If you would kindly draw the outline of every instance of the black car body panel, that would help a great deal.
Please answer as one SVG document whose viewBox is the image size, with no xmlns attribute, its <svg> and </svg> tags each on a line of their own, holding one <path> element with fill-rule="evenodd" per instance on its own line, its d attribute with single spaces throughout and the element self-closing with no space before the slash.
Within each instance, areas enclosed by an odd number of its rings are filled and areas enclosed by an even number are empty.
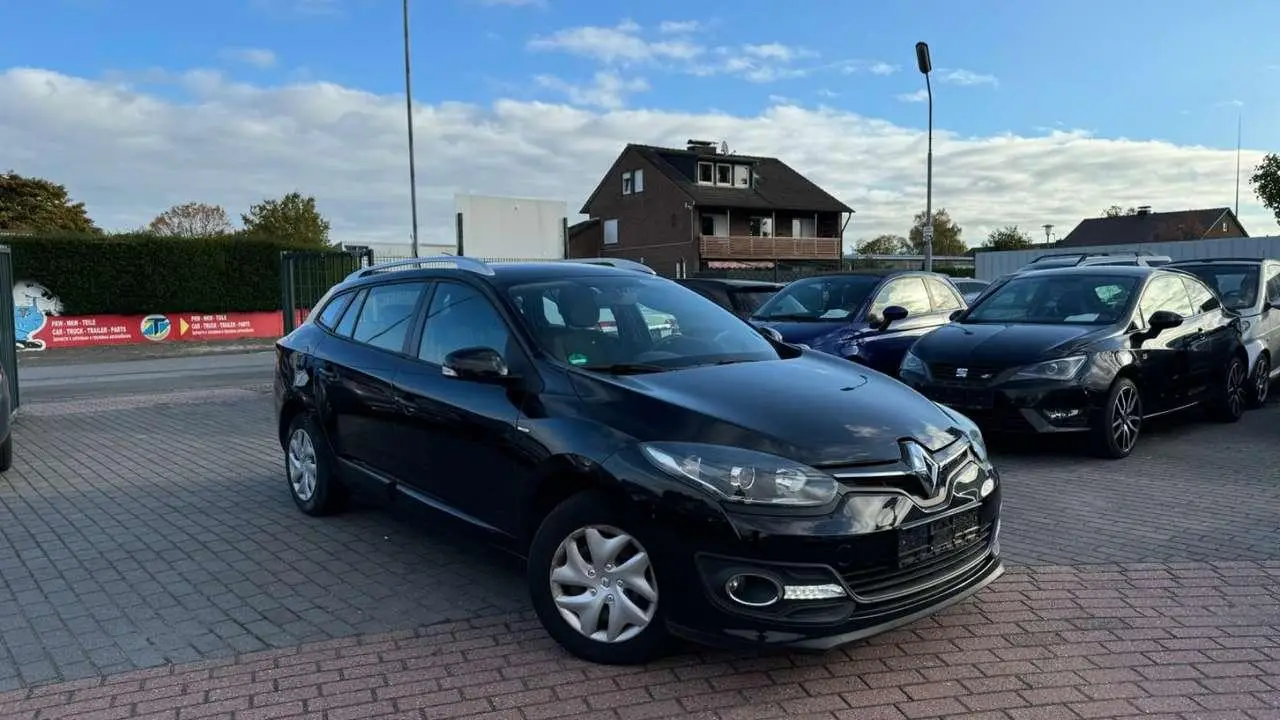
<svg viewBox="0 0 1280 720">
<path fill-rule="evenodd" d="M 1143 414 L 1150 417 L 1200 404 L 1212 393 L 1229 358 L 1244 353 L 1238 322 L 1194 276 L 1176 271 L 1142 266 L 1094 266 L 1024 272 L 999 281 L 980 301 L 949 324 L 922 338 L 913 346 L 900 371 L 903 381 L 932 399 L 963 412 L 988 429 L 1007 432 L 1070 432 L 1090 430 L 1117 377 L 1130 377 L 1141 389 Z M 1113 315 L 1092 321 L 977 321 L 1000 293 L 1000 286 L 1011 282 L 1034 283 L 1037 278 L 1108 283 L 1128 287 L 1126 299 L 1107 310 Z M 1172 287 L 1179 295 L 1169 295 L 1182 315 L 1180 325 L 1153 334 L 1148 325 L 1153 292 Z M 1052 377 L 1032 370 L 1037 364 L 1082 357 L 1069 377 Z M 1192 304 L 1192 291 L 1200 304 Z"/>
<path fill-rule="evenodd" d="M 612 268 L 550 263 L 492 264 L 491 276 L 453 269 L 408 270 L 349 280 L 329 292 L 306 322 L 276 344 L 275 401 L 282 443 L 297 412 L 313 411 L 348 483 L 445 512 L 522 555 L 544 516 L 560 501 L 588 489 L 604 490 L 657 529 L 663 586 L 685 589 L 668 597 L 667 622 L 672 632 L 711 642 L 826 647 L 894 627 L 969 596 L 1003 573 L 997 536 L 1001 491 L 977 429 L 967 418 L 929 401 L 895 380 L 826 354 L 764 339 L 748 325 L 670 281 Z M 753 349 L 721 359 L 657 371 L 633 359 L 605 370 L 563 359 L 534 334 L 548 320 L 537 312 L 540 288 L 567 282 L 593 283 L 602 299 L 611 283 L 676 296 L 681 329 L 717 322 Z M 696 443 L 768 454 L 834 477 L 838 490 L 825 505 L 795 508 L 742 504 L 662 469 L 640 449 L 648 442 Z M 443 291 L 484 303 L 510 334 L 501 352 L 510 374 L 486 380 L 450 376 L 422 357 L 441 315 L 432 310 Z M 347 313 L 364 313 L 379 286 L 425 284 L 413 304 L 407 331 L 388 347 L 374 347 L 347 326 Z M 785 598 L 767 608 L 747 607 L 728 598 L 725 573 L 745 572 L 799 584 L 817 580 L 840 588 L 840 597 L 817 600 Z M 593 339 L 674 347 L 681 341 L 651 336 L 640 313 L 614 305 L 615 335 Z M 343 311 L 329 307 L 346 293 L 355 297 Z M 565 305 L 566 328 L 579 310 Z"/>
<path fill-rule="evenodd" d="M 903 355 L 920 337 L 945 324 L 951 314 L 966 307 L 963 296 L 945 275 L 913 271 L 867 272 L 815 276 L 795 281 L 784 288 L 750 319 L 754 324 L 778 331 L 787 342 L 806 344 L 819 351 L 859 363 L 891 376 L 896 376 Z M 885 325 L 884 309 L 895 306 L 907 310 L 906 316 Z"/>
</svg>

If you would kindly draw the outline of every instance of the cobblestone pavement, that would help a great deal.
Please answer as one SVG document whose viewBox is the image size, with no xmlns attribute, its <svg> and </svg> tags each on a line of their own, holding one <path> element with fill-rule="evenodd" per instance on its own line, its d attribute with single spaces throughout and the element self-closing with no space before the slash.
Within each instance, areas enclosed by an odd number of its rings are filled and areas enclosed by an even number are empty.
<svg viewBox="0 0 1280 720">
<path fill-rule="evenodd" d="M 0 481 L 0 692 L 0 717 L 204 717 L 461 717 L 473 712 L 527 718 L 595 712 L 594 717 L 997 717 L 1003 718 L 1126 717 L 1280 718 L 1280 448 L 1269 442 L 1277 409 L 1250 412 L 1239 425 L 1168 422 L 1127 461 L 1109 462 L 1049 451 L 999 453 L 1007 497 L 1002 542 L 1012 571 L 971 602 L 863 645 L 827 655 L 768 656 L 687 655 L 639 671 L 590 667 L 563 656 L 528 617 L 517 563 L 492 551 L 452 542 L 421 515 L 372 508 L 318 521 L 297 513 L 284 486 L 266 386 L 26 405 L 16 431 L 16 464 Z"/>
</svg>

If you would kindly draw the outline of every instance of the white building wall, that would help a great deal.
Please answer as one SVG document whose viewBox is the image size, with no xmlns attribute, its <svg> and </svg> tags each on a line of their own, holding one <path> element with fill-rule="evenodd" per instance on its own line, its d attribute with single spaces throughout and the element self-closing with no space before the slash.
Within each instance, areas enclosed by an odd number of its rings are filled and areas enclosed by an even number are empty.
<svg viewBox="0 0 1280 720">
<path fill-rule="evenodd" d="M 975 278 L 990 280 L 1005 274 L 1014 272 L 1040 256 L 1057 254 L 1143 252 L 1156 255 L 1165 255 L 1174 260 L 1195 259 L 1214 257 L 1280 258 L 1280 235 L 1264 237 L 1235 238 L 1096 246 L 1070 247 L 1041 247 L 1025 250 L 997 251 L 978 251 L 975 255 Z"/>
<path fill-rule="evenodd" d="M 455 198 L 456 212 L 462 213 L 463 255 L 480 258 L 523 259 L 560 259 L 564 257 L 564 226 L 568 216 L 566 201 L 458 194 Z"/>
</svg>

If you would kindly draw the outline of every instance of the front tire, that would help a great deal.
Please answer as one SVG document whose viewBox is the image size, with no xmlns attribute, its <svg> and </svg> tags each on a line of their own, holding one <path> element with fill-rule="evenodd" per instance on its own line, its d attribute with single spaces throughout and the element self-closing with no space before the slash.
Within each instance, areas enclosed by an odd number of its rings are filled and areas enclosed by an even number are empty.
<svg viewBox="0 0 1280 720">
<path fill-rule="evenodd" d="M 300 413 L 292 420 L 284 448 L 286 477 L 292 498 L 301 511 L 313 517 L 335 513 L 345 506 L 346 493 L 336 475 L 336 465 L 313 414 L 309 412 Z"/>
<path fill-rule="evenodd" d="M 1238 355 L 1234 355 L 1227 364 L 1220 382 L 1214 390 L 1216 396 L 1212 398 L 1210 409 L 1212 417 L 1221 422 L 1229 423 L 1239 421 L 1244 413 L 1250 392 L 1250 384 L 1246 379 L 1248 373 L 1245 359 Z"/>
<path fill-rule="evenodd" d="M 1142 407 L 1141 396 L 1135 383 L 1127 378 L 1119 378 L 1113 385 L 1091 431 L 1094 454 L 1107 459 L 1121 459 L 1130 455 L 1136 444 L 1141 432 L 1142 424 Z"/>
<path fill-rule="evenodd" d="M 1271 384 L 1270 373 L 1271 369 L 1269 355 L 1265 351 L 1258 357 L 1250 384 L 1252 391 L 1249 398 L 1250 407 L 1257 408 L 1262 407 L 1268 399 Z"/>
<path fill-rule="evenodd" d="M 13 436 L 11 430 L 9 435 L 0 446 L 0 472 L 6 472 L 12 467 L 13 457 Z"/>
<path fill-rule="evenodd" d="M 533 607 L 548 634 L 570 653 L 589 662 L 611 665 L 635 665 L 657 659 L 667 651 L 668 637 L 665 626 L 665 597 L 661 599 L 655 543 L 641 522 L 631 518 L 601 493 L 587 492 L 568 498 L 547 516 L 535 534 L 528 555 L 527 582 Z"/>
</svg>

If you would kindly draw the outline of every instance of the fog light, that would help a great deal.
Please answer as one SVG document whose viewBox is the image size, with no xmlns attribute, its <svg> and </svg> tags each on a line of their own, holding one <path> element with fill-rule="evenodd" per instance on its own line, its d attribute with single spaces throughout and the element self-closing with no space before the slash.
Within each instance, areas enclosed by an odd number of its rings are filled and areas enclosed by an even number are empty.
<svg viewBox="0 0 1280 720">
<path fill-rule="evenodd" d="M 1044 415 L 1051 421 L 1058 422 L 1078 417 L 1083 413 L 1080 408 L 1073 408 L 1071 409 L 1053 409 L 1045 410 Z"/>
<path fill-rule="evenodd" d="M 846 597 L 846 592 L 842 586 L 835 584 L 820 584 L 816 585 L 789 585 L 784 587 L 783 598 L 789 600 L 820 600 Z"/>
<path fill-rule="evenodd" d="M 734 576 L 727 581 L 725 587 L 725 592 L 731 599 L 740 604 L 751 607 L 766 607 L 775 603 L 782 597 L 783 590 L 779 583 L 767 577 L 748 574 L 742 574 Z"/>
<path fill-rule="evenodd" d="M 988 477 L 983 482 L 980 488 L 980 497 L 985 498 L 993 492 L 995 488 L 995 482 L 992 478 Z"/>
</svg>

